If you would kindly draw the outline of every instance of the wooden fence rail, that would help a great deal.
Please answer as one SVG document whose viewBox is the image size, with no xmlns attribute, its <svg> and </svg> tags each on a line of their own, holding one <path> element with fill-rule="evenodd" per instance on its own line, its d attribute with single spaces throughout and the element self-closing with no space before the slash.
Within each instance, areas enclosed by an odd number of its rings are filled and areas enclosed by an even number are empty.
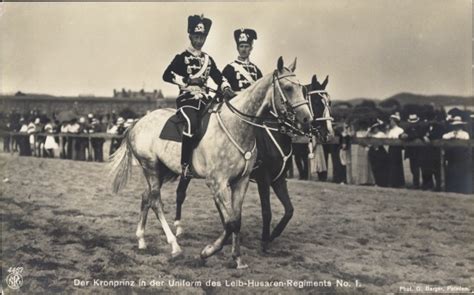
<svg viewBox="0 0 474 295">
<path fill-rule="evenodd" d="M 468 157 L 465 160 L 472 164 L 472 149 L 474 146 L 474 139 L 466 140 L 445 140 L 443 139 L 426 142 L 418 139 L 413 141 L 402 140 L 398 139 L 368 138 L 358 138 L 354 137 L 349 139 L 350 145 L 381 146 L 379 145 L 408 147 L 412 146 L 425 147 L 440 147 L 440 159 L 439 159 L 441 175 L 441 184 L 444 189 L 445 187 L 445 170 L 444 163 L 445 149 L 453 147 L 464 147 L 469 149 Z M 39 136 L 52 136 L 61 138 L 88 138 L 89 147 L 89 151 L 92 150 L 91 145 L 91 139 L 96 138 L 108 139 L 123 138 L 123 135 L 119 135 L 104 133 L 84 133 L 80 134 L 62 133 L 57 133 L 53 134 L 49 133 L 32 133 L 32 134 L 16 132 L 8 132 L 0 130 L 0 136 L 10 136 L 10 144 L 13 144 L 12 136 L 26 136 L 33 135 L 36 143 L 36 138 Z M 345 150 L 346 156 L 346 180 L 349 184 L 353 183 L 352 168 L 352 158 L 351 149 L 349 148 Z M 340 139 L 336 138 L 326 144 L 338 144 Z M 311 168 L 308 164 L 308 179 L 311 179 Z M 293 169 L 291 169 L 290 174 L 293 175 Z M 13 146 L 9 149 L 13 152 Z"/>
</svg>

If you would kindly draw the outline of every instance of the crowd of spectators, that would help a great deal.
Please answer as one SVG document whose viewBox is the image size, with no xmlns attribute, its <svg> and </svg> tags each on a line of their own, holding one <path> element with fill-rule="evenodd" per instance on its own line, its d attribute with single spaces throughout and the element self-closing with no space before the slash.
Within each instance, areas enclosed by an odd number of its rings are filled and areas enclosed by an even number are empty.
<svg viewBox="0 0 474 295">
<path fill-rule="evenodd" d="M 473 193 L 472 176 L 472 152 L 468 147 L 444 147 L 444 157 L 441 156 L 441 148 L 427 144 L 423 146 L 383 145 L 353 144 L 353 138 L 385 138 L 398 139 L 404 142 L 423 142 L 427 143 L 440 139 L 450 139 L 467 140 L 472 136 L 470 113 L 459 109 L 453 109 L 448 112 L 428 106 L 407 105 L 403 108 L 396 108 L 388 111 L 378 108 L 372 103 L 353 108 L 350 112 L 332 112 L 335 119 L 334 127 L 339 143 L 325 144 L 317 144 L 313 146 L 313 158 L 309 159 L 308 143 L 305 138 L 294 138 L 293 143 L 294 156 L 300 179 L 307 179 L 309 174 L 313 174 L 317 180 L 339 183 L 347 183 L 347 151 L 350 150 L 351 160 L 351 184 L 399 188 L 407 187 L 416 189 L 442 191 L 441 173 L 445 173 L 445 187 L 448 192 Z M 122 135 L 138 116 L 129 112 L 114 113 L 102 115 L 90 113 L 84 116 L 68 112 L 49 117 L 36 111 L 32 111 L 27 114 L 10 113 L 2 116 L 5 131 L 17 132 L 14 136 L 5 135 L 3 139 L 5 152 L 18 152 L 20 156 L 31 156 L 102 162 L 120 146 L 122 138 L 118 136 L 106 142 L 103 136 L 79 137 L 73 135 L 104 133 Z"/>
<path fill-rule="evenodd" d="M 20 156 L 30 156 L 67 159 L 82 161 L 89 161 L 104 162 L 104 154 L 110 155 L 120 146 L 122 138 L 112 138 L 110 145 L 104 146 L 105 138 L 100 136 L 89 138 L 85 136 L 73 136 L 78 135 L 104 133 L 122 135 L 125 131 L 127 127 L 133 123 L 134 118 L 130 117 L 126 119 L 114 113 L 103 115 L 96 115 L 92 113 L 85 115 L 77 115 L 72 112 L 68 112 L 58 115 L 54 114 L 50 117 L 35 110 L 25 114 L 20 114 L 12 111 L 3 118 L 4 124 L 4 130 L 17 133 L 12 136 L 6 134 L 3 138 L 3 148 L 5 152 L 18 152 Z"/>
<path fill-rule="evenodd" d="M 448 112 L 429 106 L 408 105 L 403 108 L 394 109 L 387 111 L 371 105 L 353 109 L 348 116 L 338 117 L 336 112 L 335 132 L 339 139 L 338 143 L 334 144 L 318 145 L 314 146 L 314 157 L 311 161 L 312 173 L 321 181 L 328 181 L 329 158 L 332 166 L 332 175 L 331 180 L 336 183 L 347 183 L 347 150 L 350 148 L 352 184 L 399 188 L 406 187 L 416 189 L 442 191 L 441 172 L 445 172 L 446 190 L 452 192 L 469 193 L 473 192 L 472 169 L 472 151 L 467 147 L 445 147 L 443 158 L 441 156 L 441 148 L 428 144 L 439 139 L 454 140 L 468 140 L 472 135 L 470 126 L 471 118 L 469 112 L 454 108 Z M 351 144 L 354 138 L 388 138 L 401 140 L 402 145 L 375 145 Z M 309 151 L 301 150 L 302 143 L 294 142 L 294 149 L 300 159 L 307 157 Z M 300 162 L 297 166 L 301 180 L 307 178 L 308 172 Z M 403 146 L 403 142 L 425 142 L 424 146 Z"/>
</svg>

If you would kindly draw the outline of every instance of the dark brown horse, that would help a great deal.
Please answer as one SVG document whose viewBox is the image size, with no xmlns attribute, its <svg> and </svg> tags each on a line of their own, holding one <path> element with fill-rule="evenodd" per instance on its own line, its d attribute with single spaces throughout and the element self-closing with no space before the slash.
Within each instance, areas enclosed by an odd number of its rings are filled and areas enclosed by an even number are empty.
<svg viewBox="0 0 474 295">
<path fill-rule="evenodd" d="M 286 182 L 287 171 L 291 163 L 292 149 L 292 138 L 287 134 L 280 132 L 280 121 L 266 119 L 263 123 L 267 128 L 255 128 L 257 143 L 257 154 L 258 167 L 253 170 L 251 178 L 255 180 L 257 184 L 261 203 L 263 224 L 262 237 L 262 250 L 267 251 L 269 243 L 279 236 L 280 236 L 293 215 L 293 209 Z M 314 75 L 310 84 L 303 87 L 304 94 L 309 100 L 311 109 L 314 114 L 314 119 L 312 123 L 315 137 L 319 142 L 326 142 L 333 134 L 330 111 L 330 104 L 329 97 L 325 89 L 328 83 L 328 76 L 323 83 L 318 82 L 316 75 Z M 176 193 L 177 193 L 176 204 L 177 202 L 175 223 L 177 236 L 181 235 L 184 231 L 181 216 L 182 206 L 186 196 L 186 191 L 191 179 L 185 179 L 181 178 Z M 270 187 L 272 187 L 277 197 L 283 205 L 285 212 L 283 216 L 277 225 L 270 234 L 270 227 L 272 216 L 270 200 Z M 269 118 L 270 111 L 264 115 Z"/>
</svg>

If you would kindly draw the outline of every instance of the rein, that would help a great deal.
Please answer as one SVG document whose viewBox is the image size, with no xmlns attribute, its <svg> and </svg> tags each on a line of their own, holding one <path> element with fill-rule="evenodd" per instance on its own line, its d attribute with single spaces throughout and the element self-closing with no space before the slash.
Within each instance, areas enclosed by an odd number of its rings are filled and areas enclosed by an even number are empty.
<svg viewBox="0 0 474 295">
<path fill-rule="evenodd" d="M 229 100 L 224 99 L 224 102 L 230 111 L 236 115 L 241 120 L 251 125 L 256 127 L 284 133 L 286 128 L 295 133 L 301 135 L 308 135 L 294 125 L 296 120 L 294 110 L 305 105 L 310 105 L 310 103 L 306 100 L 292 104 L 288 100 L 281 88 L 279 80 L 296 76 L 294 73 L 277 76 L 276 70 L 273 75 L 272 83 L 273 87 L 272 97 L 271 99 L 272 109 L 270 112 L 274 117 L 266 117 L 249 115 L 244 113 L 231 104 Z M 255 123 L 245 118 L 260 120 L 258 121 L 272 120 L 276 118 L 281 125 L 280 129 L 268 127 L 263 124 Z M 286 110 L 282 112 L 277 111 L 275 100 L 276 94 L 275 88 L 279 91 L 281 102 L 286 106 Z M 300 83 L 292 82 L 294 81 L 287 80 L 294 84 L 301 85 Z M 288 119 L 288 113 L 292 117 Z"/>
<path fill-rule="evenodd" d="M 263 120 L 267 118 L 245 114 L 230 103 L 228 99 L 224 99 L 224 102 L 228 109 L 242 121 L 248 124 L 256 127 L 265 129 L 269 134 L 272 140 L 276 145 L 284 160 L 284 164 L 291 156 L 292 152 L 290 151 L 289 155 L 285 155 L 272 135 L 270 131 L 277 131 L 281 132 L 284 130 L 283 125 L 288 126 L 292 131 L 296 131 L 301 134 L 306 135 L 303 131 L 294 126 L 295 119 L 289 120 L 285 115 L 289 112 L 285 110 L 282 114 L 276 110 L 275 103 L 275 85 L 279 91 L 281 100 L 285 105 L 290 107 L 290 114 L 294 114 L 295 109 L 308 103 L 308 101 L 299 102 L 295 104 L 289 103 L 280 86 L 279 80 L 288 77 L 296 75 L 292 74 L 289 74 L 278 77 L 275 70 L 272 83 L 273 84 L 272 101 L 272 106 L 275 111 L 274 118 L 275 116 L 282 125 L 281 129 L 269 127 L 264 124 L 255 123 L 245 118 Z M 219 125 L 229 139 L 244 158 L 245 162 L 245 166 L 242 172 L 241 176 L 244 176 L 249 170 L 249 162 L 256 150 L 256 139 L 252 148 L 247 151 L 238 144 L 227 127 L 225 125 L 220 115 L 220 111 L 213 109 L 213 112 L 216 112 L 216 117 Z M 285 164 L 277 176 L 278 178 L 283 172 Z M 291 82 L 297 84 L 295 82 L 289 81 Z"/>
</svg>

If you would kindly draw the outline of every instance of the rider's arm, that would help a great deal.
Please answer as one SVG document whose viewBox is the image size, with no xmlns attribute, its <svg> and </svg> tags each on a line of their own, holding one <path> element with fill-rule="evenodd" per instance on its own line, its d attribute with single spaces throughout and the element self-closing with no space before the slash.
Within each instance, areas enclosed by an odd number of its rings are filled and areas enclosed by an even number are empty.
<svg viewBox="0 0 474 295">
<path fill-rule="evenodd" d="M 257 71 L 257 80 L 263 77 L 262 73 L 258 67 L 256 67 Z"/>
<path fill-rule="evenodd" d="M 210 59 L 211 63 L 210 76 L 217 85 L 222 89 L 224 89 L 228 87 L 230 88 L 230 85 L 227 80 L 218 69 L 216 64 L 212 58 L 211 56 Z"/>
<path fill-rule="evenodd" d="M 233 71 L 231 65 L 230 66 L 229 64 L 225 66 L 222 72 L 222 74 L 227 81 L 230 81 L 232 79 Z"/>
<path fill-rule="evenodd" d="M 235 82 L 235 72 L 233 67 L 229 64 L 225 66 L 222 72 L 223 77 L 224 77 L 231 86 L 234 91 L 236 91 L 236 89 L 234 89 L 236 83 Z"/>
<path fill-rule="evenodd" d="M 175 84 L 182 86 L 185 86 L 184 79 L 185 75 L 185 71 L 184 66 L 181 61 L 181 57 L 180 55 L 176 55 L 175 57 L 163 74 L 163 80 L 170 83 Z"/>
</svg>

